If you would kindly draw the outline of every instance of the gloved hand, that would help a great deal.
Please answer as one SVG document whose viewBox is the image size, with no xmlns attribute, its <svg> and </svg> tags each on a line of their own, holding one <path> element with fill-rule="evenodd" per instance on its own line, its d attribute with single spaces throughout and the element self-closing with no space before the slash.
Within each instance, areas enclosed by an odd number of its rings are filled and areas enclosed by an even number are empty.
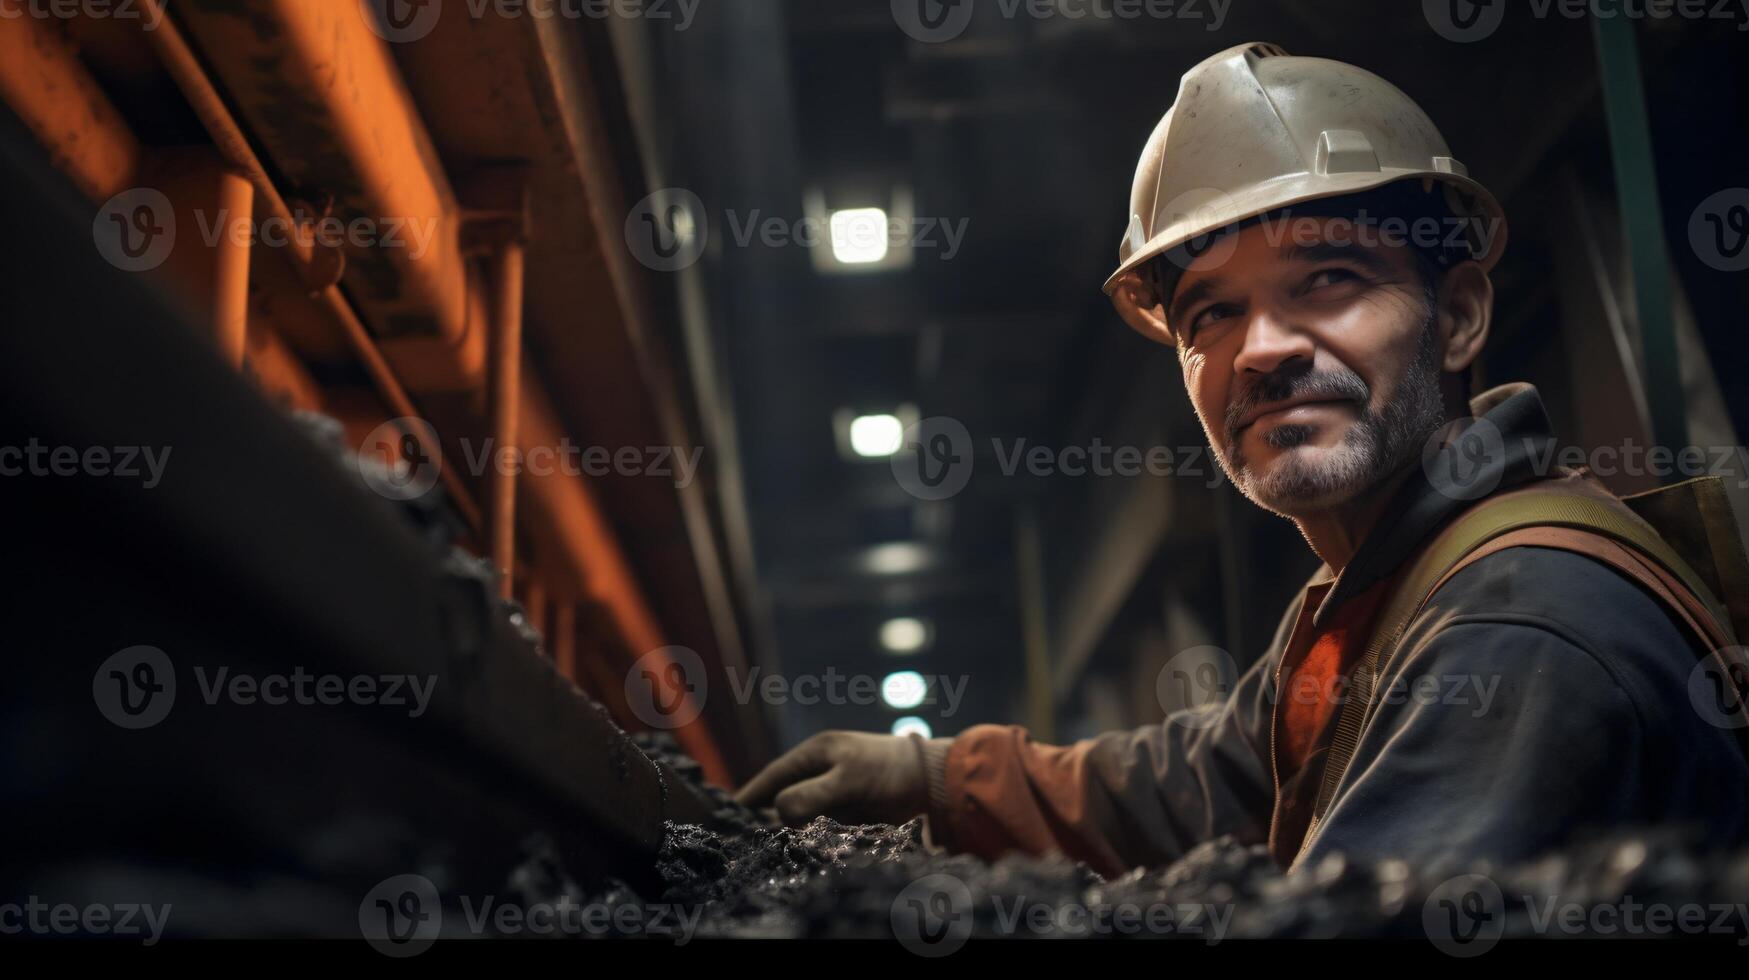
<svg viewBox="0 0 1749 980">
<path fill-rule="evenodd" d="M 814 735 L 764 768 L 735 795 L 738 802 L 751 807 L 774 805 L 785 824 L 802 824 L 821 814 L 845 823 L 902 823 L 929 810 L 929 797 L 920 736 L 899 736 L 843 731 L 829 731 Z"/>
</svg>

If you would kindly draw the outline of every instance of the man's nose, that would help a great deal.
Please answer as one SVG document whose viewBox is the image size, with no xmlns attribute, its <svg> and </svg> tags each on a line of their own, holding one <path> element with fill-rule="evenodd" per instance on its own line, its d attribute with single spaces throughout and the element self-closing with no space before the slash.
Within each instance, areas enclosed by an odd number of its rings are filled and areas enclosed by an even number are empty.
<svg viewBox="0 0 1749 980">
<path fill-rule="evenodd" d="M 1234 363 L 1234 373 L 1239 374 L 1253 372 L 1263 375 L 1272 374 L 1288 362 L 1300 357 L 1309 363 L 1315 355 L 1315 346 L 1309 332 L 1275 310 L 1261 309 L 1252 314 L 1244 325 L 1244 335 Z"/>
</svg>

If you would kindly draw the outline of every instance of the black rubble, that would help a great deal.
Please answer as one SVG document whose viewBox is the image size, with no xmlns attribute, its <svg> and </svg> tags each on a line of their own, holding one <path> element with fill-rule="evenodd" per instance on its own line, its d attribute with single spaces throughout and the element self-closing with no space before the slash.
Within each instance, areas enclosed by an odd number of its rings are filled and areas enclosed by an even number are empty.
<svg viewBox="0 0 1749 980">
<path fill-rule="evenodd" d="M 1289 876 L 1277 869 L 1264 847 L 1224 838 L 1198 846 L 1170 867 L 1138 870 L 1109 881 L 1074 861 L 1012 856 L 991 863 L 926 847 L 920 819 L 900 826 L 846 826 L 822 817 L 801 828 L 783 827 L 701 781 L 698 767 L 664 735 L 632 736 L 644 752 L 696 786 L 718 805 L 710 826 L 671 823 L 658 865 L 665 891 L 637 899 L 697 910 L 701 936 L 843 938 L 893 938 L 897 910 L 920 887 L 963 884 L 974 936 L 1087 937 L 1136 935 L 1207 942 L 1251 938 L 1440 938 L 1449 907 L 1482 911 L 1503 937 L 1642 934 L 1744 939 L 1749 926 L 1749 851 L 1732 853 L 1668 828 L 1596 838 L 1541 860 L 1511 867 L 1418 871 L 1397 860 L 1366 867 L 1334 857 Z M 630 891 L 617 883 L 594 901 L 626 900 Z M 1646 915 L 1649 908 L 1668 908 L 1668 915 Z"/>
</svg>

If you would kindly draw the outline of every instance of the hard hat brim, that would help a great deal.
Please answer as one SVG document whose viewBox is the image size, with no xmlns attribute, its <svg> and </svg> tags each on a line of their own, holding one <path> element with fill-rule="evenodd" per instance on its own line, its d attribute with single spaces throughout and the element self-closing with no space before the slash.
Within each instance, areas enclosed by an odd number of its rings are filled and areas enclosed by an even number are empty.
<svg viewBox="0 0 1749 980">
<path fill-rule="evenodd" d="M 1485 252 L 1476 258 L 1485 270 L 1491 270 L 1498 261 L 1507 241 L 1507 224 L 1502 207 L 1486 188 L 1467 176 L 1442 170 L 1388 170 L 1379 172 L 1332 175 L 1297 174 L 1268 181 L 1232 195 L 1219 192 L 1148 240 L 1143 246 L 1124 258 L 1117 270 L 1104 283 L 1102 291 L 1110 297 L 1121 278 L 1187 241 L 1255 217 L 1308 202 L 1373 190 L 1395 182 L 1425 178 L 1443 182 L 1474 198 L 1477 214 L 1487 225 Z"/>
</svg>

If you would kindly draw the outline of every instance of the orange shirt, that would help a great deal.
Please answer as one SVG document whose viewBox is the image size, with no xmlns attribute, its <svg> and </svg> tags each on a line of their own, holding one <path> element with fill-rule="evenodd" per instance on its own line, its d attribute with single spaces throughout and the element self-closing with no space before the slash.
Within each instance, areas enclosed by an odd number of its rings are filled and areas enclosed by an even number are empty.
<svg viewBox="0 0 1749 980">
<path fill-rule="evenodd" d="M 1314 628 L 1312 618 L 1334 582 L 1323 582 L 1307 587 L 1304 603 L 1280 662 L 1272 731 L 1276 800 L 1270 836 L 1271 851 L 1278 855 L 1296 853 L 1310 822 L 1334 725 L 1347 696 L 1349 674 L 1362 655 L 1378 609 L 1392 582 L 1387 578 L 1336 607 L 1322 629 Z"/>
</svg>

